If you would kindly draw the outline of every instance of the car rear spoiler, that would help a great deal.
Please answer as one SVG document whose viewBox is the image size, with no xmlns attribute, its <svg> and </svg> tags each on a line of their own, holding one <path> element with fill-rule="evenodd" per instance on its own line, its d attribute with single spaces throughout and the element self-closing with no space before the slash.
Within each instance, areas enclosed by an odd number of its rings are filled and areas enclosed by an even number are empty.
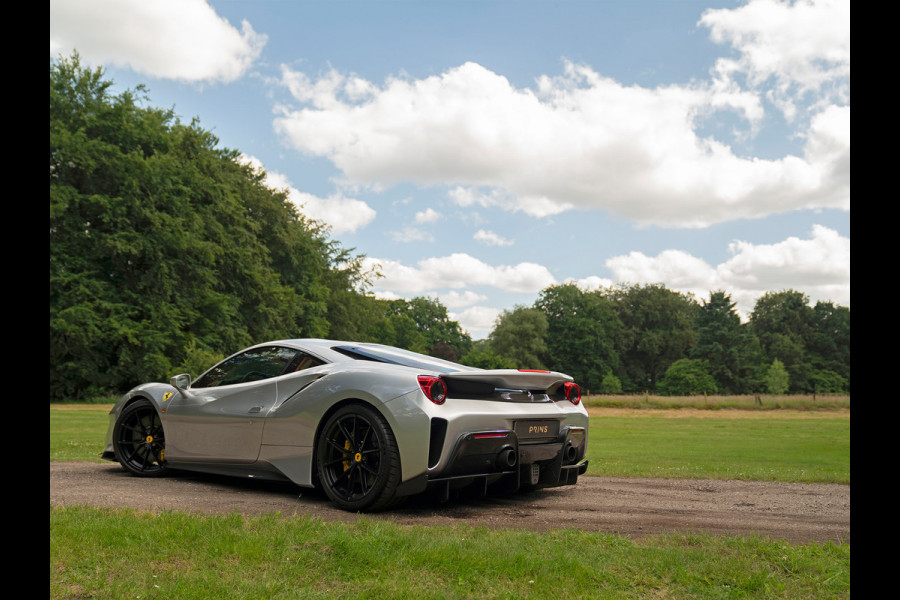
<svg viewBox="0 0 900 600">
<path fill-rule="evenodd" d="M 481 384 L 488 384 L 496 388 L 523 390 L 546 390 L 564 383 L 573 381 L 572 377 L 561 373 L 552 371 L 534 370 L 496 369 L 497 370 L 471 371 L 441 374 L 441 377 L 451 385 L 455 382 L 465 382 Z"/>
</svg>

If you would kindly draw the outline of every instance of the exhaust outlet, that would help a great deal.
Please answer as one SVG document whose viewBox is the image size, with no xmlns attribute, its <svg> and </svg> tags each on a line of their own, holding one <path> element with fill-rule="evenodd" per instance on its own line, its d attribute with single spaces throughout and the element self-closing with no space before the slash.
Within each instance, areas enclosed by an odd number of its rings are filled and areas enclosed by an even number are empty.
<svg viewBox="0 0 900 600">
<path fill-rule="evenodd" d="M 508 469 L 516 466 L 517 462 L 517 455 L 514 449 L 507 447 L 500 451 L 500 452 L 497 456 L 496 463 L 499 469 Z"/>
<path fill-rule="evenodd" d="M 571 463 L 575 461 L 577 457 L 577 451 L 575 447 L 570 443 L 568 443 L 565 448 L 564 453 L 564 459 L 566 463 Z"/>
</svg>

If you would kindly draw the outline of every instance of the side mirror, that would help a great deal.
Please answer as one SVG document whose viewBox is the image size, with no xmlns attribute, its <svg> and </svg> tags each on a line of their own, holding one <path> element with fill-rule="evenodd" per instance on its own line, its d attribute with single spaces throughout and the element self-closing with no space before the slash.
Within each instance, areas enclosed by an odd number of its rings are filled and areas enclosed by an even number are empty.
<svg viewBox="0 0 900 600">
<path fill-rule="evenodd" d="M 191 382 L 191 377 L 189 373 L 184 373 L 172 377 L 170 380 L 170 384 L 180 390 L 186 390 L 190 388 Z"/>
</svg>

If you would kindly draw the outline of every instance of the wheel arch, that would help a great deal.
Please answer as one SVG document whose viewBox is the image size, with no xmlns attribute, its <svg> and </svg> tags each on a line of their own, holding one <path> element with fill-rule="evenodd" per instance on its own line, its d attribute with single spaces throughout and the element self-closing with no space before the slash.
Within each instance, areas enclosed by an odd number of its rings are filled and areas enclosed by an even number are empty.
<svg viewBox="0 0 900 600">
<path fill-rule="evenodd" d="M 165 474 L 167 470 L 164 457 L 165 447 L 165 438 L 161 412 L 153 399 L 141 394 L 134 394 L 127 398 L 123 398 L 117 414 L 111 416 L 110 438 L 109 449 L 113 459 L 120 463 L 124 469 L 136 475 L 157 477 Z M 147 416 L 151 417 L 149 423 L 144 421 Z"/>
<path fill-rule="evenodd" d="M 350 404 L 364 405 L 374 410 L 384 418 L 390 428 L 398 446 L 401 472 L 401 484 L 424 477 L 427 472 L 427 461 L 430 438 L 430 417 L 422 409 L 416 400 L 416 395 L 421 393 L 415 390 L 386 401 L 372 401 L 365 398 L 365 394 L 351 395 L 335 403 L 324 412 L 316 425 L 311 466 L 314 484 L 316 481 L 316 445 L 323 427 L 333 413 Z"/>
<path fill-rule="evenodd" d="M 114 408 L 112 412 L 118 416 L 125 408 L 135 402 L 143 399 L 148 401 L 152 404 L 163 421 L 165 420 L 165 405 L 174 395 L 179 393 L 176 388 L 168 384 L 156 383 L 152 383 L 135 387 L 124 394 Z"/>
<path fill-rule="evenodd" d="M 348 397 L 337 402 L 330 406 L 321 416 L 316 426 L 314 436 L 312 440 L 311 475 L 311 480 L 316 488 L 320 488 L 320 483 L 318 480 L 317 466 L 318 454 L 318 441 L 325 425 L 334 413 L 346 406 L 353 405 L 363 405 L 375 411 L 383 417 L 391 428 L 393 434 L 393 427 L 390 421 L 381 409 L 375 403 L 356 397 Z M 401 455 L 401 473 L 403 463 Z"/>
</svg>

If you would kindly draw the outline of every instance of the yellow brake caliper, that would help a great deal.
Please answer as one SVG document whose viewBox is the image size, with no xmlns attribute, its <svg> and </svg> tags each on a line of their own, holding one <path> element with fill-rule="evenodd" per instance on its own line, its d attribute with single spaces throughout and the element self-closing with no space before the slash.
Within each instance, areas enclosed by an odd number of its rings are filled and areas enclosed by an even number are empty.
<svg viewBox="0 0 900 600">
<path fill-rule="evenodd" d="M 148 434 L 145 438 L 146 443 L 148 444 L 152 444 L 154 440 L 153 436 Z M 164 462 L 164 449 L 161 449 L 159 453 L 159 463 Z"/>
<path fill-rule="evenodd" d="M 349 460 L 345 460 L 344 462 L 343 460 L 343 470 L 345 471 L 349 470 L 350 466 L 350 464 Z M 349 451 L 351 449 L 351 445 L 349 439 L 345 440 L 345 444 L 344 446 L 345 450 Z"/>
</svg>

